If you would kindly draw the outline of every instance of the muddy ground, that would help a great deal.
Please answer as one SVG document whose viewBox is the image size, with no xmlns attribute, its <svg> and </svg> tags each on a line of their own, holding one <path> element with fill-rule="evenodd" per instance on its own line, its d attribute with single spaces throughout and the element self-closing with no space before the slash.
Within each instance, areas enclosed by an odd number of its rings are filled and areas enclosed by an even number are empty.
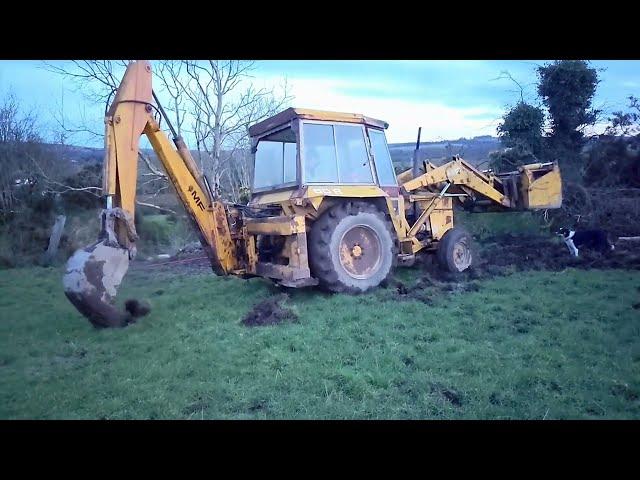
<svg viewBox="0 0 640 480">
<path fill-rule="evenodd" d="M 602 255 L 596 252 L 581 251 L 579 259 L 572 257 L 564 244 L 553 237 L 543 236 L 535 237 L 506 234 L 486 238 L 479 242 L 474 242 L 474 265 L 467 271 L 459 275 L 449 275 L 438 270 L 433 263 L 434 255 L 421 255 L 416 263 L 420 267 L 433 273 L 437 280 L 446 281 L 473 280 L 496 276 L 515 271 L 532 270 L 544 270 L 559 271 L 569 267 L 584 269 L 596 268 L 601 269 L 619 268 L 624 269 L 640 269 L 640 242 L 620 241 L 616 243 L 616 251 Z M 170 259 L 162 260 L 136 262 L 137 268 L 179 271 L 210 270 L 210 263 L 200 248 L 199 249 L 180 254 Z"/>
<path fill-rule="evenodd" d="M 552 237 L 541 236 L 539 237 L 521 236 L 507 234 L 488 238 L 475 246 L 475 266 L 466 274 L 471 278 L 481 278 L 503 274 L 507 271 L 540 270 L 560 271 L 570 267 L 581 269 L 640 269 L 640 244 L 636 242 L 617 242 L 614 251 L 603 254 L 582 249 L 578 258 L 572 257 L 564 243 Z"/>
<path fill-rule="evenodd" d="M 436 264 L 434 255 L 422 255 L 413 268 L 420 268 L 423 275 L 415 282 L 410 284 L 392 279 L 388 281 L 386 287 L 393 290 L 397 299 L 414 299 L 429 303 L 435 294 L 443 292 L 455 292 L 474 291 L 480 289 L 477 281 L 520 271 L 536 270 L 561 271 L 567 268 L 588 269 L 640 269 L 640 244 L 636 242 L 618 242 L 614 251 L 603 254 L 597 252 L 581 251 L 578 258 L 572 257 L 563 242 L 559 242 L 555 238 L 542 236 L 536 237 L 506 234 L 487 238 L 480 242 L 475 242 L 473 248 L 473 266 L 464 272 L 455 274 L 442 271 Z"/>
<path fill-rule="evenodd" d="M 279 324 L 285 322 L 295 322 L 299 319 L 297 315 L 283 304 L 288 299 L 288 295 L 284 293 L 266 299 L 258 303 L 244 318 L 241 323 L 246 326 L 259 326 Z"/>
<path fill-rule="evenodd" d="M 397 300 L 417 300 L 429 304 L 437 294 L 475 291 L 480 288 L 478 281 L 521 271 L 536 270 L 561 271 L 567 268 L 588 269 L 633 269 L 640 270 L 640 242 L 616 242 L 616 250 L 603 254 L 581 250 L 579 259 L 572 257 L 563 242 L 553 237 L 545 236 L 534 237 L 505 234 L 486 238 L 480 242 L 476 241 L 473 246 L 473 266 L 465 272 L 453 274 L 442 271 L 435 262 L 435 255 L 426 254 L 420 256 L 412 268 L 420 270 L 420 276 L 417 281 L 405 283 L 392 276 L 382 285 L 384 291 L 379 294 Z M 297 316 L 283 305 L 287 299 L 287 294 L 280 294 L 270 298 L 256 305 L 241 322 L 247 326 L 271 325 L 288 321 L 296 321 Z M 178 256 L 169 260 L 150 262 L 140 262 L 137 267 L 145 270 L 166 271 L 184 274 L 199 272 L 211 272 L 211 266 L 201 250 Z"/>
</svg>

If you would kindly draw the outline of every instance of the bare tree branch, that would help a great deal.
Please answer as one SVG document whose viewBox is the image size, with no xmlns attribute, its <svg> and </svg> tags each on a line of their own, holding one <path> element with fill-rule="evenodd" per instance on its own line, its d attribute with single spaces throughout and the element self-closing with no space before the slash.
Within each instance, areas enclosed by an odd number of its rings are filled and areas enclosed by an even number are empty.
<svg viewBox="0 0 640 480">
<path fill-rule="evenodd" d="M 143 161 L 145 165 L 152 175 L 159 178 L 163 179 L 168 180 L 167 175 L 153 166 L 148 156 L 139 150 L 138 153 L 139 158 Z"/>
<path fill-rule="evenodd" d="M 250 183 L 251 170 L 245 163 L 250 162 L 250 156 L 239 152 L 248 146 L 248 126 L 274 114 L 291 100 L 285 83 L 282 95 L 273 90 L 255 87 L 251 74 L 255 67 L 255 62 L 231 60 L 160 60 L 155 62 L 154 75 L 160 86 L 158 93 L 168 99 L 166 110 L 173 114 L 177 133 L 182 136 L 184 131 L 193 135 L 197 152 L 196 157 L 200 166 L 209 179 L 217 194 L 224 179 L 234 193 Z M 127 66 L 127 61 L 105 60 L 80 60 L 60 65 L 44 62 L 44 68 L 71 79 L 86 98 L 94 102 L 104 102 L 106 111 L 109 100 L 119 86 L 120 70 Z M 71 126 L 66 123 L 57 122 L 67 134 L 86 133 L 101 137 L 104 133 L 93 131 L 84 119 L 79 126 Z M 152 164 L 151 160 L 141 152 L 140 157 L 150 175 L 166 181 L 168 177 Z M 239 165 L 235 165 L 237 159 L 241 159 Z"/>
<path fill-rule="evenodd" d="M 138 200 L 136 200 L 136 204 L 142 206 L 151 208 L 176 215 L 178 214 L 173 210 L 165 207 L 161 207 L 156 205 L 145 202 L 142 202 Z"/>
</svg>

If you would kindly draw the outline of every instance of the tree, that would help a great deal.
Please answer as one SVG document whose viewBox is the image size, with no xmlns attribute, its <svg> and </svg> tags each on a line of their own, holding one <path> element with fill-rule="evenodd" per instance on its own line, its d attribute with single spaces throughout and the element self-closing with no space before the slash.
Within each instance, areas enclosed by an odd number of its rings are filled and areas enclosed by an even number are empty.
<svg viewBox="0 0 640 480">
<path fill-rule="evenodd" d="M 585 61 L 579 60 L 560 60 L 538 67 L 537 71 L 539 80 L 538 93 L 550 114 L 552 132 L 550 138 L 552 147 L 557 151 L 562 152 L 561 157 L 568 153 L 571 158 L 576 158 L 584 142 L 583 128 L 594 124 L 600 111 L 592 109 L 592 101 L 599 83 L 598 72 Z"/>
<path fill-rule="evenodd" d="M 37 178 L 32 169 L 32 158 L 42 156 L 41 139 L 38 133 L 37 118 L 33 112 L 25 113 L 13 92 L 9 93 L 0 102 L 0 166 L 0 213 L 4 215 L 14 211 L 19 203 L 33 193 L 37 185 Z"/>
<path fill-rule="evenodd" d="M 175 75 L 174 80 L 186 97 L 192 122 L 192 132 L 195 137 L 198 159 L 215 192 L 220 194 L 223 178 L 230 186 L 228 194 L 237 201 L 239 192 L 251 184 L 246 163 L 250 158 L 245 154 L 249 147 L 248 126 L 276 113 L 284 107 L 290 99 L 285 86 L 282 93 L 278 95 L 272 90 L 264 88 L 257 89 L 251 81 L 251 73 L 255 67 L 255 63 L 249 61 L 219 60 L 197 61 L 188 60 L 183 62 L 186 75 L 182 78 Z"/>
<path fill-rule="evenodd" d="M 542 109 L 520 101 L 507 112 L 497 130 L 502 144 L 507 147 L 512 148 L 520 148 L 536 156 L 540 155 L 542 147 L 542 143 L 544 123 L 544 114 Z"/>
<path fill-rule="evenodd" d="M 159 81 L 156 85 L 156 92 L 173 116 L 171 120 L 177 131 L 184 135 L 188 145 L 192 139 L 196 147 L 196 159 L 216 192 L 220 194 L 222 184 L 226 182 L 225 194 L 237 201 L 242 193 L 250 184 L 251 179 L 250 156 L 245 153 L 249 149 L 248 126 L 273 114 L 284 107 L 290 99 L 285 87 L 280 95 L 272 89 L 256 88 L 250 78 L 256 64 L 250 61 L 218 60 L 197 61 L 193 60 L 161 60 L 154 62 L 154 75 Z M 120 77 L 118 69 L 126 65 L 126 61 L 76 61 L 65 67 L 47 64 L 48 69 L 73 79 L 86 92 L 87 98 L 105 103 L 105 109 L 117 87 Z M 141 157 L 150 175 L 167 180 L 151 163 L 142 152 Z"/>
<path fill-rule="evenodd" d="M 635 96 L 628 96 L 629 104 L 629 111 L 627 112 L 618 111 L 613 113 L 613 117 L 609 118 L 610 125 L 606 129 L 605 133 L 609 135 L 621 135 L 623 136 L 636 135 L 640 134 L 640 101 Z"/>
<path fill-rule="evenodd" d="M 502 144 L 507 149 L 490 155 L 491 167 L 496 170 L 512 169 L 520 165 L 536 162 L 542 152 L 543 140 L 544 114 L 541 109 L 521 100 L 507 112 L 497 130 Z"/>
<path fill-rule="evenodd" d="M 640 105 L 637 98 L 629 96 L 628 112 L 620 111 L 614 112 L 603 135 L 585 152 L 584 175 L 585 185 L 621 189 L 640 188 Z"/>
</svg>

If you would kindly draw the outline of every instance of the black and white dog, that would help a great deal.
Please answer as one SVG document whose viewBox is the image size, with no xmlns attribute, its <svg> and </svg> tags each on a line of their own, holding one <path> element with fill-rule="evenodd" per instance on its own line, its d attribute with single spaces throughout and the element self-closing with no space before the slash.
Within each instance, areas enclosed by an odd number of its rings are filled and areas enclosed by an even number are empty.
<svg viewBox="0 0 640 480">
<path fill-rule="evenodd" d="M 562 237 L 570 252 L 573 256 L 578 257 L 580 249 L 591 249 L 602 253 L 616 249 L 609 239 L 608 233 L 603 230 L 588 230 L 576 231 L 564 228 L 561 228 L 555 233 Z"/>
</svg>

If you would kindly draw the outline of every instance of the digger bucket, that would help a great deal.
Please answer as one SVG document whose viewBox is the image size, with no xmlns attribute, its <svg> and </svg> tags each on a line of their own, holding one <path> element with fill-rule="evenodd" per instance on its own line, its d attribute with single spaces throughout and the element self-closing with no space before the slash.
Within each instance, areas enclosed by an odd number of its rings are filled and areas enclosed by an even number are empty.
<svg viewBox="0 0 640 480">
<path fill-rule="evenodd" d="M 101 213 L 102 229 L 97 242 L 75 252 L 68 260 L 63 278 L 63 288 L 67 297 L 80 313 L 86 317 L 96 328 L 125 327 L 136 318 L 147 314 L 151 308 L 135 300 L 128 300 L 125 304 L 126 312 L 118 311 L 113 304 L 117 291 L 129 267 L 130 259 L 135 256 L 135 241 L 137 237 L 133 217 L 118 207 L 105 209 Z M 129 243 L 129 248 L 122 247 L 117 238 L 115 222 L 119 220 L 124 228 L 125 236 Z"/>
<path fill-rule="evenodd" d="M 109 246 L 103 240 L 76 251 L 68 260 L 63 278 L 63 285 L 66 296 L 77 309 L 82 314 L 96 327 L 100 328 L 113 327 L 123 327 L 132 321 L 131 313 L 118 311 L 113 304 L 118 288 L 129 267 L 129 252 L 124 248 Z"/>
</svg>

